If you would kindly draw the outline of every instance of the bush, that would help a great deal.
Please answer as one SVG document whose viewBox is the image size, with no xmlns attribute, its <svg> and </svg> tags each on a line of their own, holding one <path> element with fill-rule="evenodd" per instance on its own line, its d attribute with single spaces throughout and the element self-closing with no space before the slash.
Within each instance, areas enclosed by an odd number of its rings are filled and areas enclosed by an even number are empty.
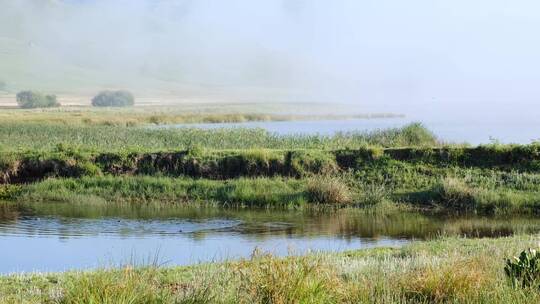
<svg viewBox="0 0 540 304">
<path fill-rule="evenodd" d="M 22 187 L 18 185 L 12 185 L 6 184 L 4 185 L 0 184 L 0 200 L 4 199 L 7 200 L 15 198 L 19 194 L 22 192 Z"/>
<path fill-rule="evenodd" d="M 399 128 L 386 129 L 373 131 L 365 134 L 356 135 L 364 138 L 369 145 L 380 145 L 384 147 L 404 147 L 423 146 L 421 147 L 430 146 L 436 146 L 438 143 L 436 136 L 423 125 L 420 123 L 412 123 Z"/>
<path fill-rule="evenodd" d="M 117 107 L 134 106 L 134 97 L 132 93 L 125 91 L 119 90 L 121 91 L 105 91 L 101 92 L 96 96 L 92 100 L 92 105 L 98 107 Z"/>
<path fill-rule="evenodd" d="M 60 106 L 57 100 L 55 95 L 45 95 L 41 93 L 32 91 L 21 91 L 16 95 L 16 99 L 19 106 L 26 109 L 33 108 L 39 108 L 56 107 Z"/>
<path fill-rule="evenodd" d="M 325 204 L 346 204 L 352 202 L 352 196 L 349 187 L 340 180 L 336 178 L 324 176 L 318 176 L 310 179 L 308 183 L 306 191 L 308 197 L 310 201 L 314 203 Z"/>
<path fill-rule="evenodd" d="M 405 126 L 401 129 L 401 141 L 404 145 L 409 146 L 431 146 L 437 144 L 437 139 L 435 135 L 423 125 L 420 123 L 412 123 Z"/>
</svg>

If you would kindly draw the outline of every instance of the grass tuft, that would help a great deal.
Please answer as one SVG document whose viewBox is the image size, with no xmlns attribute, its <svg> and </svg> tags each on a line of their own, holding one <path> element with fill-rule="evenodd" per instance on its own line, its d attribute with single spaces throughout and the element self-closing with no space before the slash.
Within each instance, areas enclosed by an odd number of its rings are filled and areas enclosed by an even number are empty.
<svg viewBox="0 0 540 304">
<path fill-rule="evenodd" d="M 352 203 L 352 194 L 350 189 L 343 181 L 335 177 L 327 176 L 314 176 L 308 180 L 306 191 L 309 201 L 320 204 L 342 205 Z"/>
</svg>

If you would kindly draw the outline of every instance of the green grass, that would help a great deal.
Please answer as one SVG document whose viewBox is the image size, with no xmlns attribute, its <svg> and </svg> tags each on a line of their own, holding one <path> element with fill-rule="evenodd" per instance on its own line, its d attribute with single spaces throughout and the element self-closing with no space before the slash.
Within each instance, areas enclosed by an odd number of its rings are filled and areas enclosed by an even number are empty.
<svg viewBox="0 0 540 304">
<path fill-rule="evenodd" d="M 156 152 L 132 151 L 101 152 L 84 150 L 78 147 L 58 143 L 52 151 L 0 152 L 0 183 L 12 183 L 29 182 L 49 177 L 65 177 L 98 176 L 102 174 L 125 175 L 143 174 L 148 175 L 184 176 L 197 178 L 224 179 L 242 177 L 282 176 L 287 177 L 304 177 L 313 174 L 334 174 L 339 172 L 352 171 L 365 178 L 369 178 L 378 183 L 385 183 L 384 179 L 394 173 L 416 175 L 429 175 L 440 178 L 463 169 L 483 170 L 484 180 L 493 174 L 513 173 L 533 174 L 540 171 L 540 145 L 518 146 L 505 146 L 499 149 L 481 146 L 477 147 L 446 147 L 394 148 L 362 147 L 355 149 L 328 150 L 324 149 L 238 149 L 228 150 L 206 149 L 198 145 L 191 146 L 186 150 Z M 524 175 L 514 175 L 521 179 Z M 529 183 L 526 179 L 520 183 Z"/>
<path fill-rule="evenodd" d="M 361 170 L 338 173 L 330 175 L 316 175 L 299 178 L 289 177 L 243 177 L 222 180 L 196 179 L 185 177 L 177 177 L 142 175 L 124 175 L 86 176 L 74 178 L 50 178 L 43 181 L 24 185 L 0 185 L 0 198 L 21 201 L 96 201 L 129 202 L 194 203 L 267 207 L 304 207 L 310 205 L 375 207 L 385 209 L 400 205 L 414 209 L 486 214 L 538 214 L 540 210 L 540 173 L 491 170 L 480 168 L 449 167 L 445 168 L 397 162 L 390 166 L 365 166 Z"/>
<path fill-rule="evenodd" d="M 536 246 L 538 236 L 516 236 L 499 239 L 473 239 L 447 238 L 431 241 L 414 243 L 400 248 L 379 248 L 335 254 L 318 254 L 280 259 L 264 253 L 255 253 L 251 259 L 214 264 L 206 264 L 177 268 L 162 268 L 154 266 L 134 267 L 129 265 L 116 269 L 105 269 L 83 272 L 13 275 L 0 277 L 0 303 L 7 303 L 537 303 L 540 299 L 540 291 L 533 289 L 514 289 L 504 275 L 504 259 L 518 254 L 523 249 Z"/>
<path fill-rule="evenodd" d="M 387 147 L 394 146 L 431 146 L 436 144 L 436 139 L 432 134 L 419 124 L 414 124 L 401 128 L 368 132 L 360 132 L 344 133 L 333 136 L 304 135 L 292 136 L 282 136 L 270 133 L 261 129 L 230 129 L 204 130 L 191 128 L 183 129 L 156 129 L 141 127 L 102 126 L 90 125 L 67 125 L 59 123 L 11 122 L 1 121 L 0 126 L 0 151 L 54 151 L 59 144 L 67 144 L 81 150 L 106 152 L 129 151 L 145 152 L 150 151 L 181 150 L 196 146 L 208 149 L 333 149 L 357 148 L 374 145 Z"/>
<path fill-rule="evenodd" d="M 396 203 L 414 207 L 489 214 L 523 213 L 540 214 L 540 145 L 491 145 L 472 147 L 439 145 L 434 135 L 420 124 L 412 124 L 401 128 L 368 132 L 343 133 L 332 136 L 280 136 L 258 129 L 162 129 L 49 122 L 18 122 L 8 120 L 0 122 L 0 184 L 38 183 L 20 187 L 9 185 L 0 187 L 0 198 L 8 199 L 25 197 L 37 200 L 74 200 L 84 198 L 118 201 L 124 199 L 137 201 L 188 202 L 198 201 L 251 206 L 300 206 L 306 203 L 364 206 L 392 206 Z M 327 181 L 317 186 L 316 179 Z M 339 183 L 331 183 L 338 176 Z"/>
<path fill-rule="evenodd" d="M 210 204 L 252 206 L 300 206 L 308 202 L 305 193 L 305 182 L 300 180 L 275 178 L 239 179 L 224 181 L 167 178 L 163 177 L 107 177 L 84 177 L 76 179 L 52 179 L 22 187 L 14 196 L 20 201 L 64 201 L 69 202 L 80 201 L 104 201 L 123 202 L 130 201 L 134 202 L 193 203 L 202 202 Z"/>
<path fill-rule="evenodd" d="M 481 147 L 471 148 L 363 148 L 355 150 L 275 150 L 263 149 L 241 150 L 208 150 L 195 147 L 185 151 L 160 153 L 94 153 L 75 150 L 69 147 L 58 146 L 55 152 L 4 153 L 0 159 L 0 179 L 5 185 L 0 187 L 0 199 L 65 200 L 96 199 L 110 201 L 205 202 L 251 206 L 302 206 L 305 202 L 330 205 L 375 206 L 379 208 L 402 204 L 418 209 L 430 209 L 460 212 L 473 212 L 485 214 L 540 213 L 540 176 L 536 154 L 539 145 L 506 147 L 498 149 Z M 475 159 L 475 155 L 482 155 L 482 159 Z M 27 185 L 16 184 L 34 182 Z"/>
</svg>

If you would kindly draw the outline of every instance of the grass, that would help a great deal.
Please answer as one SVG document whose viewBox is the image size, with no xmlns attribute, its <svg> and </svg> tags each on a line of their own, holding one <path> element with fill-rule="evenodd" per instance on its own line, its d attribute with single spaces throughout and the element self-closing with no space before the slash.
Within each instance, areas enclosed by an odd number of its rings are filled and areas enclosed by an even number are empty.
<svg viewBox="0 0 540 304">
<path fill-rule="evenodd" d="M 53 123 L 76 126 L 116 126 L 123 127 L 204 123 L 232 123 L 282 121 L 317 120 L 362 119 L 402 118 L 402 115 L 385 113 L 363 114 L 338 114 L 334 115 L 324 114 L 291 114 L 272 112 L 262 112 L 256 109 L 241 109 L 237 112 L 230 112 L 217 106 L 205 108 L 204 104 L 197 108 L 193 109 L 189 107 L 144 106 L 131 109 L 113 109 L 109 108 L 97 109 L 90 109 L 82 107 L 68 107 L 56 109 L 40 110 L 21 110 L 5 109 L 0 112 L 0 120 L 9 123 L 17 123 L 21 122 L 47 124 Z"/>
<path fill-rule="evenodd" d="M 302 206 L 308 203 L 335 205 L 369 206 L 380 208 L 392 208 L 396 204 L 403 204 L 418 209 L 437 209 L 456 212 L 474 212 L 484 214 L 538 214 L 540 210 L 540 174 L 536 168 L 535 145 L 527 155 L 519 145 L 516 153 L 513 149 L 494 150 L 489 155 L 484 147 L 444 149 L 392 149 L 368 148 L 332 151 L 318 150 L 206 150 L 195 147 L 185 151 L 160 153 L 89 153 L 58 146 L 56 152 L 24 153 L 4 153 L 0 161 L 0 199 L 59 200 L 72 200 L 95 199 L 103 201 L 209 202 L 224 205 L 265 206 Z M 484 162 L 471 161 L 471 155 L 477 155 L 479 150 L 485 155 Z M 516 159 L 508 158 L 509 155 L 522 155 Z M 448 155 L 461 155 L 461 158 L 449 158 Z"/>
<path fill-rule="evenodd" d="M 227 129 L 207 130 L 191 128 L 171 129 L 163 129 L 140 127 L 101 126 L 87 125 L 66 125 L 58 123 L 10 122 L 0 121 L 0 151 L 54 151 L 59 144 L 68 144 L 81 150 L 106 152 L 133 151 L 141 152 L 186 149 L 197 146 L 208 149 L 337 149 L 364 147 L 368 145 L 391 146 L 436 145 L 436 138 L 419 124 L 413 124 L 400 128 L 367 132 L 355 132 L 338 134 L 334 136 L 310 135 L 300 135 L 282 136 L 270 133 L 261 129 Z"/>
<path fill-rule="evenodd" d="M 499 187 L 479 186 L 473 186 L 471 182 L 467 183 L 467 178 L 461 179 L 453 177 L 449 177 L 442 179 L 434 189 L 434 194 L 439 197 L 435 199 L 448 209 L 459 210 L 465 212 L 470 211 L 474 211 L 482 213 L 511 213 L 516 210 L 527 210 L 531 213 L 538 213 L 538 202 L 540 202 L 540 193 L 537 187 L 533 190 L 533 184 L 528 184 L 528 190 L 516 190 L 513 186 L 511 181 L 504 184 Z M 492 178 L 493 183 L 497 183 L 496 178 Z M 518 173 L 513 175 L 518 177 L 522 175 Z"/>
<path fill-rule="evenodd" d="M 83 272 L 13 275 L 0 277 L 0 302 L 5 303 L 236 303 L 537 303 L 540 299 L 540 290 L 513 288 L 504 274 L 504 260 L 537 243 L 538 236 L 516 236 L 496 239 L 476 239 L 446 238 L 432 241 L 412 243 L 401 248 L 379 248 L 335 254 L 313 254 L 299 257 L 277 258 L 268 254 L 256 252 L 251 259 L 214 264 L 204 264 L 181 268 L 135 267 L 128 265 L 118 269 L 105 269 Z"/>
<path fill-rule="evenodd" d="M 228 181 L 220 181 L 185 179 L 179 179 L 160 177 L 107 177 L 85 177 L 77 179 L 51 179 L 24 187 L 14 195 L 18 201 L 62 201 L 66 202 L 85 201 L 104 201 L 123 202 L 128 201 L 141 203 L 146 202 L 193 203 L 200 202 L 224 205 L 257 206 L 302 206 L 309 200 L 305 194 L 305 185 L 302 181 L 293 179 L 269 178 L 247 179 L 242 178 Z"/>
<path fill-rule="evenodd" d="M 494 170 L 479 168 L 449 167 L 445 168 L 397 162 L 389 166 L 365 166 L 360 170 L 352 170 L 331 175 L 327 174 L 311 175 L 299 178 L 293 176 L 255 177 L 238 177 L 231 179 L 200 179 L 183 176 L 179 177 L 148 175 L 109 175 L 85 176 L 73 178 L 49 178 L 42 181 L 23 185 L 12 184 L 0 185 L 0 198 L 21 201 L 100 201 L 117 202 L 128 201 L 136 203 L 152 202 L 171 203 L 199 203 L 223 205 L 269 207 L 305 207 L 310 205 L 371 207 L 382 209 L 391 209 L 398 205 L 421 210 L 431 209 L 436 211 L 465 213 L 494 214 L 538 214 L 540 210 L 540 173 Z"/>
<path fill-rule="evenodd" d="M 353 198 L 350 190 L 346 183 L 334 177 L 322 176 L 316 176 L 309 180 L 305 191 L 310 201 L 316 203 L 320 204 L 343 205 L 351 203 Z"/>
</svg>

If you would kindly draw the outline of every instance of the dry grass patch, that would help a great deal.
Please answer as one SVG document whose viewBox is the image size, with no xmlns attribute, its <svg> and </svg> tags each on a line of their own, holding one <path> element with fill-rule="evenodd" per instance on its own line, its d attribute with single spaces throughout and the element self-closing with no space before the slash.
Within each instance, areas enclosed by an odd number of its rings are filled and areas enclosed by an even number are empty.
<svg viewBox="0 0 540 304">
<path fill-rule="evenodd" d="M 436 303 L 461 302 L 472 301 L 480 296 L 480 291 L 485 291 L 488 285 L 494 284 L 495 276 L 490 271 L 486 262 L 478 258 L 452 262 L 451 264 L 435 265 L 431 265 L 421 269 L 415 269 L 408 273 L 401 279 L 400 284 L 406 298 L 416 302 Z"/>
<path fill-rule="evenodd" d="M 255 253 L 252 259 L 239 263 L 234 270 L 239 279 L 240 284 L 238 288 L 243 303 L 270 303 L 277 304 L 300 303 L 345 303 L 348 289 L 335 270 L 318 257 L 292 257 L 284 259 L 277 258 L 269 254 Z"/>
</svg>

